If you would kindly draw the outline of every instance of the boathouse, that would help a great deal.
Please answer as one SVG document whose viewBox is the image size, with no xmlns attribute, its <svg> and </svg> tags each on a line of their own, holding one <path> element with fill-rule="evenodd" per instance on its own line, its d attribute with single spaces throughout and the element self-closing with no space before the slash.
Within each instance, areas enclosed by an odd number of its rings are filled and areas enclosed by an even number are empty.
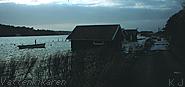
<svg viewBox="0 0 185 87">
<path fill-rule="evenodd" d="M 72 32 L 67 38 L 69 40 L 71 40 L 71 49 L 72 51 L 85 50 L 95 48 L 101 48 L 99 47 L 110 48 L 119 51 L 121 50 L 122 46 L 122 42 L 124 39 L 123 33 L 120 25 L 118 24 L 115 24 L 111 25 L 82 25 L 76 26 Z"/>
<path fill-rule="evenodd" d="M 126 35 L 127 41 L 132 42 L 137 42 L 137 33 L 138 33 L 137 29 L 126 29 L 122 31 L 124 32 L 123 33 Z"/>
</svg>

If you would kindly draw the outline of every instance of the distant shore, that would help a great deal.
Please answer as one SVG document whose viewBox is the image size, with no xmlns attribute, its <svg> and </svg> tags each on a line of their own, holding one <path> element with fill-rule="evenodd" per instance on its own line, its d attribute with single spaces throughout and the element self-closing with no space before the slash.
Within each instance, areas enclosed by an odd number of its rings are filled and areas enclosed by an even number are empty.
<svg viewBox="0 0 185 87">
<path fill-rule="evenodd" d="M 43 36 L 58 35 L 68 35 L 72 32 L 70 31 L 60 31 L 46 30 L 42 29 L 42 30 L 37 29 L 37 30 L 32 27 L 30 27 L 32 28 L 23 26 L 19 27 L 21 26 L 15 27 L 16 26 L 6 25 L 0 24 L 0 37 L 10 37 L 25 36 Z"/>
<path fill-rule="evenodd" d="M 28 35 L 16 36 L 0 36 L 1 37 L 25 37 L 38 36 L 55 36 L 66 35 L 70 35 L 68 34 L 54 34 L 52 35 Z"/>
</svg>

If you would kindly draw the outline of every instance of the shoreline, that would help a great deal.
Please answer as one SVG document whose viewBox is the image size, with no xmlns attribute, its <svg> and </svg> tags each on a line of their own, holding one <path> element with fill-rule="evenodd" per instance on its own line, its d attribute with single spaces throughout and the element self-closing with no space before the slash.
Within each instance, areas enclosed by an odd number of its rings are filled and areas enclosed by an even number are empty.
<svg viewBox="0 0 185 87">
<path fill-rule="evenodd" d="M 63 34 L 57 35 L 59 34 L 55 34 L 51 35 L 26 35 L 14 36 L 0 36 L 1 37 L 26 37 L 39 36 L 55 36 L 66 35 L 70 35 L 68 34 Z"/>
</svg>

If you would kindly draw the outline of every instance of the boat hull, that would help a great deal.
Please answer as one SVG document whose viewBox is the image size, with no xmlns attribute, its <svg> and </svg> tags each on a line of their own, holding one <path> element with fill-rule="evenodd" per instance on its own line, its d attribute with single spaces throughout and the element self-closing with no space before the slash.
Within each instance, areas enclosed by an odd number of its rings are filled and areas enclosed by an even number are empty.
<svg viewBox="0 0 185 87">
<path fill-rule="evenodd" d="M 27 45 L 20 45 L 16 46 L 20 48 L 18 49 L 27 49 L 40 48 L 45 48 L 45 43 L 43 44 L 39 44 Z"/>
</svg>

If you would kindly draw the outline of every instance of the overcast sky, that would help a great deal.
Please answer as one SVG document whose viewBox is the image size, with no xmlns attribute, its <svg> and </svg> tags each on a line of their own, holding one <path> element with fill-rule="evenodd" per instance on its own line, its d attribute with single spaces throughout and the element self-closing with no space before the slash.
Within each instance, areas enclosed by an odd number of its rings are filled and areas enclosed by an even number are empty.
<svg viewBox="0 0 185 87">
<path fill-rule="evenodd" d="M 169 17 L 180 10 L 181 8 L 178 1 L 176 0 L 0 0 L 0 23 L 2 24 L 6 24 L 26 26 L 33 27 L 36 29 L 40 29 L 61 30 L 73 30 L 73 29 L 76 25 L 83 24 L 120 24 L 124 28 L 139 28 L 140 32 L 142 30 L 149 30 L 156 31 L 160 26 L 160 28 L 164 27 L 165 24 Z"/>
</svg>

